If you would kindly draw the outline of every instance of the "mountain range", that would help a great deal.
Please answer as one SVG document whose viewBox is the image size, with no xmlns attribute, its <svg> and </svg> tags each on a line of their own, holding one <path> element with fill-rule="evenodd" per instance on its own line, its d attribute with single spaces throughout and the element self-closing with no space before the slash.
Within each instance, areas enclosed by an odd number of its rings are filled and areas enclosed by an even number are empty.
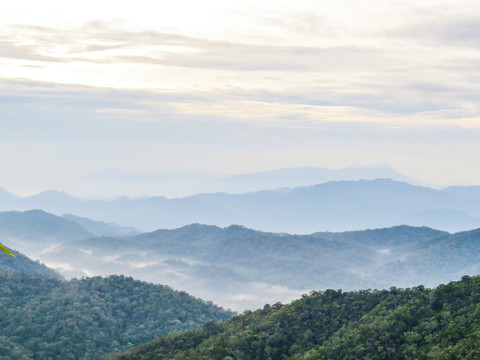
<svg viewBox="0 0 480 360">
<path fill-rule="evenodd" d="M 480 229 L 452 234 L 425 227 L 398 226 L 389 228 L 346 232 L 319 232 L 308 235 L 295 235 L 257 231 L 236 225 L 223 228 L 209 225 L 193 224 L 172 230 L 162 230 L 131 236 L 109 237 L 90 237 L 79 240 L 60 241 L 34 254 L 37 259 L 60 271 L 66 278 L 97 275 L 123 274 L 150 282 L 166 284 L 235 310 L 258 307 L 267 302 L 288 301 L 312 289 L 341 288 L 347 290 L 366 288 L 387 288 L 391 286 L 410 286 L 420 283 L 431 286 L 460 277 L 465 274 L 477 274 L 480 267 Z"/>
<path fill-rule="evenodd" d="M 181 198 L 150 197 L 133 199 L 124 197 L 113 200 L 82 200 L 61 192 L 49 191 L 31 197 L 21 198 L 4 191 L 0 193 L 0 210 L 19 210 L 42 209 L 57 215 L 72 214 L 78 217 L 85 217 L 108 223 L 114 223 L 147 231 L 176 228 L 193 223 L 200 223 L 221 226 L 237 224 L 260 230 L 304 234 L 320 231 L 340 231 L 387 227 L 399 225 L 427 226 L 451 232 L 468 230 L 480 227 L 480 215 L 479 186 L 451 187 L 440 190 L 387 179 L 374 179 L 376 180 L 334 181 L 311 186 L 268 190 L 238 194 L 216 193 L 202 194 Z M 123 234 L 128 234 L 136 230 L 128 227 Z"/>
<path fill-rule="evenodd" d="M 214 305 L 162 285 L 154 285 L 123 276 L 96 277 L 65 281 L 45 271 L 45 266 L 16 253 L 17 259 L 4 254 L 0 259 L 0 303 L 2 310 L 0 321 L 0 349 L 2 358 L 17 360 L 64 358 L 104 359 L 110 352 L 109 360 L 172 359 L 290 359 L 295 360 L 364 358 L 393 359 L 475 359 L 479 356 L 478 345 L 479 334 L 478 313 L 480 277 L 461 276 L 461 280 L 429 289 L 422 285 L 400 289 L 344 291 L 336 290 L 310 291 L 289 304 L 266 304 L 256 311 L 247 310 L 237 316 Z M 405 226 L 356 232 L 334 233 L 317 233 L 306 236 L 264 233 L 237 226 L 221 229 L 213 226 L 192 225 L 176 230 L 163 230 L 131 237 L 99 238 L 63 243 L 62 247 L 93 242 L 104 243 L 125 241 L 143 243 L 150 253 L 159 248 L 164 255 L 188 255 L 183 261 L 192 264 L 196 255 L 238 269 L 263 261 L 265 271 L 272 263 L 272 259 L 284 260 L 299 255 L 322 262 L 322 255 L 345 268 L 350 259 L 340 259 L 351 251 L 365 250 L 361 256 L 368 261 L 368 248 L 387 256 L 394 255 L 411 270 L 413 264 L 429 260 L 417 269 L 417 281 L 425 271 L 443 273 L 450 276 L 457 268 L 479 264 L 480 229 L 451 235 L 438 230 Z M 56 225 L 60 224 L 55 217 L 36 213 Z M 306 275 L 296 274 L 297 280 L 305 282 Z M 272 278 L 273 273 L 265 273 L 265 279 Z M 375 275 L 388 273 L 388 267 Z M 312 278 L 325 274 L 311 273 Z M 237 287 L 243 285 L 230 278 Z M 231 253 L 226 250 L 236 243 Z M 323 254 L 315 253 L 316 246 Z M 363 265 L 361 260 L 352 266 Z M 226 287 L 222 291 L 232 291 Z"/>
<path fill-rule="evenodd" d="M 50 247 L 63 243 L 99 236 L 113 236 L 132 235 L 140 233 L 138 230 L 132 227 L 122 227 L 112 223 L 106 223 L 72 215 L 64 215 L 61 217 L 48 213 L 42 210 L 29 210 L 24 212 L 16 211 L 0 212 L 0 243 L 8 244 L 11 247 L 35 258 Z"/>
<path fill-rule="evenodd" d="M 89 173 L 80 180 L 84 187 L 95 189 L 105 196 L 112 196 L 116 193 L 129 194 L 136 196 L 148 194 L 162 195 L 168 197 L 185 197 L 201 193 L 219 192 L 238 193 L 274 189 L 288 187 L 310 186 L 331 181 L 389 178 L 399 181 L 405 181 L 413 184 L 424 185 L 423 183 L 399 173 L 387 165 L 382 166 L 362 167 L 350 167 L 338 169 L 331 169 L 307 166 L 303 167 L 275 169 L 268 171 L 239 174 L 230 174 L 195 171 L 131 171 L 115 168 L 102 169 Z"/>
</svg>

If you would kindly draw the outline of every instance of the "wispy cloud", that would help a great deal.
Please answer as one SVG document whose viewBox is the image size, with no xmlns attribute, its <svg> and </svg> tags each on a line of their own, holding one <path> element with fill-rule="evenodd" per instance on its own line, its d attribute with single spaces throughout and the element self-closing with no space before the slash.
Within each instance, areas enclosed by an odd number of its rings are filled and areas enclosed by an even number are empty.
<svg viewBox="0 0 480 360">
<path fill-rule="evenodd" d="M 461 47 L 470 47 L 477 51 L 480 41 L 480 17 L 475 15 L 466 17 L 464 16 L 451 16 L 445 15 L 438 18 L 428 19 L 421 22 L 411 24 L 407 27 L 399 28 L 391 31 L 390 34 L 394 36 L 399 36 L 408 37 L 417 41 L 428 41 L 433 42 L 437 45 Z"/>
<path fill-rule="evenodd" d="M 103 108 L 93 111 L 101 116 L 106 118 L 110 118 L 116 120 L 120 119 L 124 120 L 124 119 L 132 121 L 145 122 L 157 122 L 158 120 L 154 117 L 148 111 L 142 110 L 137 110 L 121 108 Z"/>
<path fill-rule="evenodd" d="M 389 57 L 379 49 L 348 46 L 334 46 L 326 47 L 254 44 L 223 41 L 216 41 L 157 31 L 129 31 L 112 28 L 100 21 L 95 21 L 78 28 L 69 30 L 35 26 L 17 26 L 13 28 L 13 40 L 0 43 L 2 57 L 38 61 L 78 61 L 104 63 L 132 63 L 179 67 L 206 68 L 221 70 L 258 71 L 354 71 L 380 65 L 379 58 Z M 350 61 L 354 58 L 355 62 Z"/>
<path fill-rule="evenodd" d="M 384 162 L 405 170 L 413 160 L 423 172 L 441 155 L 453 170 L 447 173 L 467 173 L 472 167 L 460 164 L 478 153 L 478 130 L 480 126 L 480 68 L 478 2 L 469 0 L 452 3 L 402 1 L 360 2 L 349 0 L 334 2 L 299 1 L 294 3 L 256 2 L 252 1 L 238 5 L 210 1 L 192 6 L 196 9 L 187 13 L 182 4 L 177 3 L 154 14 L 122 5 L 112 8 L 104 4 L 94 10 L 95 2 L 89 1 L 92 10 L 82 7 L 77 14 L 63 3 L 56 4 L 65 17 L 57 17 L 44 5 L 34 7 L 39 14 L 22 15 L 23 8 L 16 3 L 0 5 L 0 121 L 2 125 L 0 154 L 5 178 L 19 169 L 24 172 L 10 182 L 17 185 L 30 178 L 29 169 L 37 169 L 36 174 L 52 174 L 54 181 L 61 178 L 52 164 L 59 163 L 63 170 L 71 166 L 71 173 L 113 167 L 140 170 L 184 169 L 230 171 L 239 167 L 246 171 L 277 167 L 318 164 L 337 167 L 358 163 Z M 7 19 L 9 7 L 15 7 L 17 12 Z M 446 171 L 443 161 L 436 172 Z"/>
<path fill-rule="evenodd" d="M 370 112 L 370 120 L 380 121 L 388 114 L 412 116 L 426 113 L 453 114 L 455 109 L 476 117 L 473 105 L 478 97 L 477 82 L 472 75 L 480 70 L 480 64 L 469 54 L 456 53 L 437 57 L 433 48 L 421 49 L 417 57 L 408 42 L 410 38 L 434 40 L 444 44 L 456 43 L 476 45 L 479 20 L 475 19 L 443 19 L 422 24 L 412 23 L 387 33 L 394 43 L 391 47 L 386 44 L 357 47 L 340 43 L 336 46 L 320 46 L 260 44 L 207 39 L 160 31 L 137 31 L 117 28 L 103 21 L 92 21 L 71 29 L 40 26 L 14 26 L 0 39 L 1 57 L 33 62 L 22 66 L 43 66 L 47 63 L 98 63 L 96 74 L 120 64 L 136 66 L 148 65 L 156 68 L 191 69 L 205 78 L 202 89 L 180 89 L 164 92 L 144 92 L 145 101 L 172 104 L 172 109 L 189 114 L 209 110 L 212 115 L 245 118 L 277 118 L 274 114 L 283 112 L 284 118 L 300 116 L 335 121 L 351 116 L 350 122 L 366 118 L 357 114 Z M 327 31 L 328 26 L 316 25 L 323 20 L 317 15 L 303 13 L 292 17 L 264 16 L 256 19 L 283 28 L 300 27 L 294 31 Z M 245 88 L 255 77 L 259 73 L 256 88 Z M 252 101 L 260 105 L 254 107 L 256 111 L 245 111 Z M 333 107 L 342 108 L 337 117 L 331 117 Z M 199 102 L 196 107 L 189 102 L 194 98 Z M 108 106 L 109 109 L 123 109 L 123 106 Z M 117 112 L 117 116 L 126 118 L 125 112 Z M 142 117 L 151 122 L 156 116 Z M 298 18 L 306 21 L 297 27 Z M 219 89 L 221 82 L 230 86 Z M 429 68 L 425 71 L 425 61 L 429 61 Z M 466 72 L 465 65 L 469 66 L 469 78 Z M 200 72 L 206 68 L 213 73 Z M 226 74 L 226 78 L 221 80 L 221 74 Z M 177 80 L 185 76 L 179 73 Z M 446 86 L 445 78 L 450 80 Z"/>
<path fill-rule="evenodd" d="M 477 89 L 467 86 L 417 82 L 407 80 L 393 84 L 372 83 L 359 86 L 355 92 L 345 93 L 341 89 L 333 90 L 327 87 L 311 88 L 295 88 L 284 90 L 249 89 L 235 88 L 222 90 L 218 89 L 199 91 L 114 89 L 29 81 L 0 79 L 0 103 L 9 104 L 27 104 L 39 106 L 70 106 L 77 109 L 76 113 L 88 114 L 93 118 L 140 122 L 159 122 L 168 123 L 191 121 L 241 122 L 246 121 L 259 126 L 297 128 L 321 127 L 325 124 L 342 122 L 400 124 L 404 126 L 443 125 L 447 124 L 472 127 L 480 115 L 480 107 L 475 102 Z"/>
</svg>

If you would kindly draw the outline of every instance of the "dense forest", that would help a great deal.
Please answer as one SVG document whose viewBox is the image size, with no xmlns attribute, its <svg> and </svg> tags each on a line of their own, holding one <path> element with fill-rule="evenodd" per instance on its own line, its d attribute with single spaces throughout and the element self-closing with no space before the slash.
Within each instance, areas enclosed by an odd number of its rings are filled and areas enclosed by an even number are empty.
<svg viewBox="0 0 480 360">
<path fill-rule="evenodd" d="M 369 290 L 346 292 L 339 290 L 329 290 L 322 292 L 313 292 L 287 305 L 275 304 L 253 312 L 248 311 L 222 323 L 207 323 L 200 329 L 174 334 L 137 347 L 123 354 L 112 354 L 108 360 L 185 359 L 231 360 L 236 359 L 280 360 L 347 359 L 480 359 L 480 276 L 472 277 L 464 276 L 461 281 L 441 285 L 434 289 L 427 289 L 422 286 L 407 289 Z"/>
<path fill-rule="evenodd" d="M 151 284 L 122 276 L 98 277 L 67 281 L 41 275 L 31 275 L 9 272 L 0 272 L 0 306 L 2 310 L 0 321 L 0 359 L 87 359 L 91 360 L 103 359 L 109 354 L 116 351 L 123 351 L 133 346 L 173 332 L 196 328 L 209 321 L 219 321 L 231 317 L 233 313 L 191 296 L 184 292 L 175 291 L 166 286 Z"/>
<path fill-rule="evenodd" d="M 6 255 L 2 252 L 0 258 L 0 271 L 11 272 L 19 272 L 30 275 L 46 275 L 44 276 L 60 279 L 63 277 L 52 269 L 37 261 L 32 260 L 18 251 L 12 250 L 12 253 L 16 256 L 14 257 Z"/>
</svg>

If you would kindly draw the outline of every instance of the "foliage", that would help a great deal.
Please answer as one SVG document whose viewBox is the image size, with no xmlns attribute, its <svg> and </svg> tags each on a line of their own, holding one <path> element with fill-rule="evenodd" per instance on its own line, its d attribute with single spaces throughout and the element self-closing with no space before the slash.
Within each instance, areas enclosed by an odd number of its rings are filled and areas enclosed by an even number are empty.
<svg viewBox="0 0 480 360">
<path fill-rule="evenodd" d="M 102 359 L 110 353 L 116 351 L 123 351 L 133 346 L 173 332 L 199 327 L 206 322 L 224 320 L 233 314 L 209 303 L 192 297 L 186 293 L 175 291 L 168 287 L 134 280 L 123 276 L 97 277 L 78 280 L 62 281 L 42 276 L 32 276 L 16 273 L 0 273 L 0 305 L 2 309 L 2 317 L 0 321 L 0 335 L 25 350 L 22 355 L 32 353 L 35 360 L 50 359 Z M 20 355 L 11 359 L 22 359 Z"/>
<path fill-rule="evenodd" d="M 28 360 L 32 359 L 32 353 L 21 346 L 12 342 L 6 337 L 0 335 L 0 360 Z"/>
<path fill-rule="evenodd" d="M 112 354 L 108 360 L 170 359 L 252 359 L 265 360 L 362 359 L 478 359 L 480 355 L 480 276 L 474 277 L 464 276 L 461 281 L 449 283 L 432 290 L 419 286 L 415 288 L 349 292 L 330 290 L 323 292 L 314 292 L 288 305 L 276 304 L 254 312 L 248 311 L 221 324 L 207 324 L 201 329 L 173 335 L 142 345 L 123 354 Z"/>
<path fill-rule="evenodd" d="M 7 256 L 0 256 L 0 271 L 11 272 L 20 272 L 31 275 L 43 275 L 55 278 L 62 278 L 60 274 L 37 261 L 34 261 L 22 254 L 16 251 L 12 251 L 15 257 Z"/>
</svg>

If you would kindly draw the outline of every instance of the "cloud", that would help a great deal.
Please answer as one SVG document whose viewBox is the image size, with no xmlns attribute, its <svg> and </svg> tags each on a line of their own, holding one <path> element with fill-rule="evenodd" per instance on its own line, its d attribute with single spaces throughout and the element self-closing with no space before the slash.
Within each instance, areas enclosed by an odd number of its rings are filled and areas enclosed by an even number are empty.
<svg viewBox="0 0 480 360">
<path fill-rule="evenodd" d="M 312 12 L 302 12 L 298 13 L 276 14 L 270 16 L 263 14 L 254 16 L 257 20 L 269 26 L 273 26 L 277 28 L 309 35 L 312 36 L 324 36 L 333 35 L 329 26 L 328 18 Z"/>
<path fill-rule="evenodd" d="M 42 62 L 47 61 L 67 62 L 72 61 L 103 63 L 126 63 L 151 64 L 165 66 L 247 71 L 353 71 L 379 65 L 379 59 L 388 56 L 379 49 L 348 46 L 320 47 L 312 46 L 272 45 L 209 40 L 171 33 L 154 31 L 132 31 L 110 28 L 104 22 L 97 21 L 84 24 L 78 28 L 69 30 L 36 26 L 14 26 L 13 31 L 13 41 L 0 43 L 3 48 L 2 57 Z"/>
<path fill-rule="evenodd" d="M 29 94 L 54 102 L 60 99 L 76 99 L 67 101 L 88 101 L 87 108 L 98 116 L 136 121 L 154 122 L 164 115 L 186 117 L 198 115 L 221 121 L 254 121 L 272 124 L 276 121 L 294 126 L 332 121 L 365 121 L 386 122 L 399 121 L 404 124 L 426 121 L 432 122 L 436 113 L 440 123 L 447 115 L 462 114 L 461 119 L 478 117 L 474 104 L 479 97 L 476 74 L 480 68 L 480 64 L 475 57 L 462 51 L 440 53 L 435 46 L 426 45 L 419 50 L 410 38 L 458 40 L 474 44 L 475 36 L 463 36 L 466 32 L 475 34 L 476 19 L 469 20 L 459 26 L 460 19 L 446 21 L 443 17 L 435 23 L 431 18 L 423 24 L 413 23 L 378 35 L 392 42 L 379 42 L 375 45 L 352 46 L 340 41 L 336 46 L 306 45 L 215 40 L 164 31 L 134 30 L 116 27 L 114 23 L 94 21 L 69 29 L 40 26 L 14 26 L 0 36 L 1 56 L 21 62 L 21 66 L 33 72 L 36 66 L 48 66 L 43 75 L 57 62 L 62 65 L 63 73 L 67 76 L 85 70 L 92 83 L 105 76 L 105 83 L 122 83 L 136 77 L 155 77 L 154 84 L 165 79 L 167 90 L 117 90 L 97 87 L 83 88 L 78 92 L 72 87 L 50 84 L 50 91 L 25 87 L 25 83 L 17 83 L 3 96 L 2 101 L 26 101 Z M 287 31 L 306 32 L 322 18 L 315 14 L 295 14 L 290 17 L 275 14 L 256 19 Z M 308 24 L 292 31 L 296 19 L 304 19 Z M 327 32 L 329 25 L 322 23 L 316 31 Z M 78 76 L 69 81 L 83 81 Z M 79 62 L 87 65 L 74 67 Z M 457 32 L 447 30 L 459 27 Z"/>
<path fill-rule="evenodd" d="M 155 122 L 159 121 L 146 110 L 138 110 L 119 108 L 102 108 L 94 111 L 96 113 L 107 118 L 119 119 L 123 119 L 132 121 L 145 122 Z"/>
<path fill-rule="evenodd" d="M 397 28 L 388 32 L 391 36 L 406 37 L 416 40 L 433 42 L 438 45 L 467 47 L 478 48 L 480 45 L 480 17 L 476 16 L 465 17 L 463 14 L 459 16 L 443 14 L 439 16 L 431 18 L 405 26 Z"/>
<path fill-rule="evenodd" d="M 338 39 L 338 33 L 344 30 L 344 26 L 332 19 L 329 14 L 312 11 L 298 10 L 294 12 L 287 12 L 278 7 L 275 11 L 264 12 L 244 11 L 237 11 L 239 15 L 248 21 L 252 21 L 251 26 L 251 31 L 257 33 L 252 38 L 256 40 L 260 39 L 266 42 L 270 41 L 273 43 L 290 43 L 300 41 L 304 43 L 308 40 L 313 43 L 335 43 Z"/>
<path fill-rule="evenodd" d="M 56 62 L 63 61 L 65 60 L 58 57 L 55 57 L 39 54 L 36 46 L 26 45 L 19 44 L 11 41 L 0 40 L 0 57 L 6 58 L 37 61 L 40 62 Z"/>
<path fill-rule="evenodd" d="M 74 85 L 64 85 L 41 82 L 0 79 L 0 104 L 4 104 L 4 115 L 11 106 L 17 106 L 9 112 L 20 114 L 30 110 L 38 115 L 46 112 L 59 114 L 63 111 L 69 111 L 77 117 L 107 120 L 152 123 L 237 123 L 246 122 L 250 125 L 294 129 L 321 128 L 330 123 L 383 123 L 389 126 L 395 125 L 410 126 L 455 124 L 471 128 L 480 114 L 480 108 L 475 102 L 477 90 L 466 85 L 445 85 L 440 82 L 418 82 L 407 79 L 390 84 L 376 83 L 365 84 L 348 93 L 319 86 L 318 88 L 302 87 L 283 90 L 238 88 L 203 90 L 205 91 L 113 89 Z"/>
</svg>

